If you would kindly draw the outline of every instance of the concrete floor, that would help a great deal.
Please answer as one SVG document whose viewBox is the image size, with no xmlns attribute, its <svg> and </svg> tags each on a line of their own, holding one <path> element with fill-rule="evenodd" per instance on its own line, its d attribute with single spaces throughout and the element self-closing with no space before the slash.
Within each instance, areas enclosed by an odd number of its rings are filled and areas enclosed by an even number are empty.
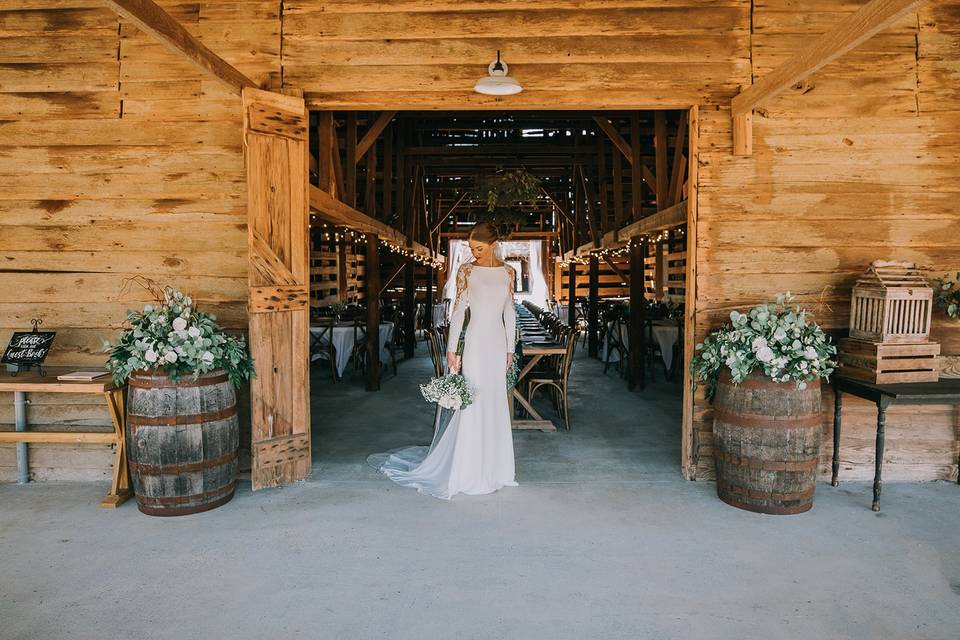
<svg viewBox="0 0 960 640">
<path fill-rule="evenodd" d="M 439 501 L 396 486 L 364 466 L 366 453 L 430 440 L 432 411 L 418 397 L 415 385 L 430 376 L 429 360 L 423 357 L 400 364 L 400 377 L 385 379 L 382 393 L 364 393 L 359 376 L 333 386 L 319 370 L 314 387 L 315 471 L 309 482 L 254 494 L 245 482 L 233 502 L 217 510 L 184 518 L 162 519 L 140 515 L 131 501 L 114 512 L 96 508 L 104 488 L 101 484 L 0 485 L 0 639 L 227 638 L 433 639 L 646 638 L 956 639 L 960 632 L 960 487 L 950 483 L 886 485 L 883 513 L 871 513 L 868 484 L 819 485 L 814 510 L 799 516 L 762 516 L 730 508 L 716 499 L 713 484 L 684 482 L 678 472 L 679 386 L 661 382 L 642 394 L 628 394 L 615 372 L 603 379 L 598 363 L 581 357 L 574 365 L 576 394 L 571 433 L 515 432 L 519 487 L 484 496 Z"/>
</svg>

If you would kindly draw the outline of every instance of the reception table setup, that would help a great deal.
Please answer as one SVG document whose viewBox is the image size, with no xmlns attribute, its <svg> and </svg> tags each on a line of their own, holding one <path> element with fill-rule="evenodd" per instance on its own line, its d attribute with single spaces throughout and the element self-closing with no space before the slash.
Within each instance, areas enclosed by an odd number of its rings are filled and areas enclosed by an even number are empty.
<svg viewBox="0 0 960 640">
<path fill-rule="evenodd" d="M 340 322 L 331 327 L 316 325 L 311 325 L 310 329 L 312 346 L 311 351 L 311 362 L 324 358 L 327 354 L 320 349 L 321 345 L 317 342 L 328 340 L 325 333 L 329 333 L 334 349 L 337 375 L 342 378 L 354 349 L 359 334 L 354 323 Z M 379 328 L 380 362 L 385 363 L 390 362 L 391 352 L 388 346 L 393 336 L 394 322 L 380 322 Z"/>
</svg>

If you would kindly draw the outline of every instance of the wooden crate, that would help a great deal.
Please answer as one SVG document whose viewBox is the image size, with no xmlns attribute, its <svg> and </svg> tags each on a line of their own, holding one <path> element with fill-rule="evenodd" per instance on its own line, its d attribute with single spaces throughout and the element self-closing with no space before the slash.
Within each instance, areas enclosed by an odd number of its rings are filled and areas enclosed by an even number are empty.
<svg viewBox="0 0 960 640">
<path fill-rule="evenodd" d="M 908 344 L 888 344 L 846 338 L 839 340 L 839 365 L 837 374 L 879 384 L 914 382 L 935 382 L 939 379 L 940 369 L 940 345 L 936 343 Z"/>
<path fill-rule="evenodd" d="M 851 308 L 850 337 L 865 341 L 906 344 L 925 343 L 929 337 L 933 300 L 933 291 L 914 263 L 900 262 L 874 261 L 868 270 L 857 282 L 854 288 Z"/>
</svg>

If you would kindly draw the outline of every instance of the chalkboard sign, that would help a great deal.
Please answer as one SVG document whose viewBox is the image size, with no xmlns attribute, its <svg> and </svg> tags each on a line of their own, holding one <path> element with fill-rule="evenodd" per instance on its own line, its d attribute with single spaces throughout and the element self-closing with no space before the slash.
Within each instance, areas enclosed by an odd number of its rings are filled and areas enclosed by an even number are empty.
<svg viewBox="0 0 960 640">
<path fill-rule="evenodd" d="M 12 337 L 1 359 L 0 363 L 15 365 L 19 368 L 25 368 L 41 365 L 52 345 L 56 332 L 35 330 L 27 332 L 15 332 Z"/>
</svg>

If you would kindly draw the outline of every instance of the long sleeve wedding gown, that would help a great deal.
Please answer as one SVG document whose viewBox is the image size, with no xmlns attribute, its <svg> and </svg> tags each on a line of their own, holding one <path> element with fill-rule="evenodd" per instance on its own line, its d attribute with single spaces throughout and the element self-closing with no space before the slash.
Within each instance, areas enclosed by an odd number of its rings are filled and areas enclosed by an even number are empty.
<svg viewBox="0 0 960 640">
<path fill-rule="evenodd" d="M 409 447 L 368 457 L 368 462 L 395 482 L 439 498 L 448 499 L 458 493 L 473 495 L 491 493 L 505 486 L 516 486 L 513 444 L 506 385 L 506 355 L 514 352 L 516 320 L 514 301 L 515 271 L 507 265 L 488 267 L 467 263 L 460 267 L 457 276 L 457 294 L 450 323 L 448 345 L 449 352 L 456 352 L 467 308 L 471 311 L 465 334 L 461 371 L 472 392 L 473 402 L 464 409 L 456 411 L 440 438 L 432 447 Z"/>
</svg>

